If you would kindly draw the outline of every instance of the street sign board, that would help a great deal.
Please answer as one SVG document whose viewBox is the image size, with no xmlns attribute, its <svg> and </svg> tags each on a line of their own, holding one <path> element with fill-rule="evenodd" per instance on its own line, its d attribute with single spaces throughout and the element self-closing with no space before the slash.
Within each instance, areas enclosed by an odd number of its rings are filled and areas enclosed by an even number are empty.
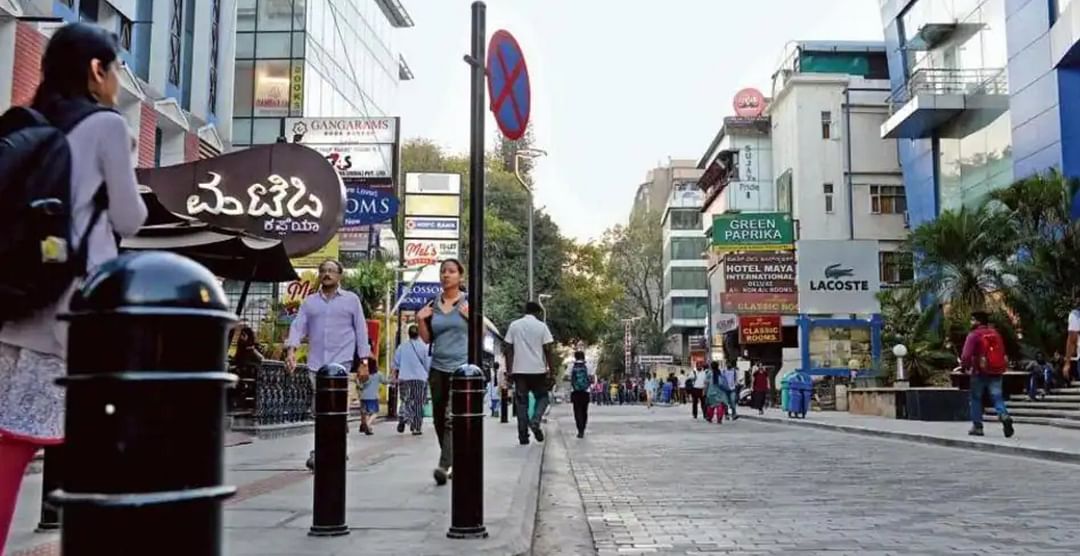
<svg viewBox="0 0 1080 556">
<path fill-rule="evenodd" d="M 640 355 L 636 357 L 639 364 L 669 364 L 673 363 L 674 359 L 672 355 Z"/>
<path fill-rule="evenodd" d="M 524 136 L 530 115 L 531 95 L 529 76 L 524 56 L 515 38 L 506 30 L 498 30 L 492 36 L 488 45 L 486 62 L 488 81 L 488 91 L 491 103 L 490 108 L 503 135 L 510 140 L 518 140 Z"/>
<path fill-rule="evenodd" d="M 790 250 L 794 248 L 794 235 L 792 218 L 786 213 L 734 213 L 714 215 L 712 230 L 713 239 L 712 243 L 714 251 L 721 253 L 736 251 L 767 251 Z"/>
<path fill-rule="evenodd" d="M 406 311 L 417 311 L 437 296 L 441 290 L 441 283 L 418 282 L 414 283 L 411 290 L 407 282 L 398 282 L 397 295 L 401 300 L 399 308 Z"/>
<path fill-rule="evenodd" d="M 407 239 L 415 238 L 438 239 L 458 239 L 460 234 L 459 229 L 459 219 L 451 217 L 406 217 L 404 234 Z"/>
</svg>

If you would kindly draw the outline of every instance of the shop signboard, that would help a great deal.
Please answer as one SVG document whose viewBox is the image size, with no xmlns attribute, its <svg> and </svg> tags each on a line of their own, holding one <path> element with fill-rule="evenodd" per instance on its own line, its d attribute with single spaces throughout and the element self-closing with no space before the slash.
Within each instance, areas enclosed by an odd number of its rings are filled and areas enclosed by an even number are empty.
<svg viewBox="0 0 1080 556">
<path fill-rule="evenodd" d="M 351 118 L 324 117 L 326 118 L 286 118 L 286 130 L 291 136 L 292 142 L 310 144 L 367 144 L 378 143 L 395 144 L 398 139 L 398 117 Z"/>
<path fill-rule="evenodd" d="M 782 343 L 782 328 L 780 315 L 757 315 L 753 316 L 739 316 L 739 332 L 740 344 L 759 344 Z"/>
<path fill-rule="evenodd" d="M 795 253 L 788 251 L 758 252 L 736 253 L 726 255 L 723 261 L 725 290 L 730 293 L 777 293 L 792 294 L 797 292 L 796 279 L 796 264 Z"/>
<path fill-rule="evenodd" d="M 361 186 L 346 186 L 346 207 L 342 229 L 347 229 L 379 223 L 392 219 L 398 213 L 398 199 L 391 191 L 383 190 L 377 190 Z"/>
<path fill-rule="evenodd" d="M 721 294 L 723 312 L 737 314 L 759 314 L 764 313 L 787 314 L 797 314 L 799 310 L 799 295 L 792 293 L 725 293 Z"/>
<path fill-rule="evenodd" d="M 293 143 L 256 146 L 207 159 L 166 167 L 137 169 L 136 174 L 139 183 L 150 188 L 165 208 L 175 213 L 197 219 L 212 225 L 242 230 L 258 237 L 282 240 L 288 255 L 295 258 L 314 253 L 327 244 L 337 232 L 345 209 L 345 189 L 334 169 L 317 151 Z"/>
<path fill-rule="evenodd" d="M 879 246 L 876 240 L 807 240 L 798 242 L 798 262 L 799 307 L 802 312 L 813 314 L 874 314 L 880 312 L 880 304 L 876 296 L 880 291 Z"/>
<path fill-rule="evenodd" d="M 451 239 L 459 239 L 460 235 L 459 227 L 461 219 L 452 217 L 405 217 L 404 232 L 406 238 Z"/>
<path fill-rule="evenodd" d="M 643 365 L 656 364 L 670 364 L 674 362 L 673 356 L 669 355 L 640 355 L 635 358 L 638 363 Z"/>
<path fill-rule="evenodd" d="M 291 259 L 292 267 L 299 269 L 317 268 L 325 261 L 331 259 L 338 261 L 340 252 L 340 243 L 339 236 L 335 235 L 322 247 L 316 251 L 300 257 Z"/>
<path fill-rule="evenodd" d="M 415 282 L 410 290 L 408 282 L 399 282 L 397 289 L 397 297 L 401 300 L 400 305 L 400 309 L 406 311 L 417 311 L 436 297 L 441 292 L 441 285 L 437 282 Z"/>
<path fill-rule="evenodd" d="M 321 154 L 333 165 L 343 179 L 356 178 L 393 178 L 394 144 L 328 145 L 309 145 Z"/>
<path fill-rule="evenodd" d="M 451 240 L 425 240 L 409 239 L 404 241 L 403 265 L 409 269 L 426 265 L 434 265 L 450 258 L 457 258 L 459 254 L 459 242 Z"/>
<path fill-rule="evenodd" d="M 713 250 L 720 253 L 739 251 L 769 251 L 790 250 L 794 248 L 794 235 L 792 218 L 786 213 L 737 213 L 713 215 L 712 240 Z"/>
<path fill-rule="evenodd" d="M 451 195 L 461 195 L 461 174 L 439 173 L 407 173 L 405 181 L 405 193 L 410 194 Z"/>
</svg>

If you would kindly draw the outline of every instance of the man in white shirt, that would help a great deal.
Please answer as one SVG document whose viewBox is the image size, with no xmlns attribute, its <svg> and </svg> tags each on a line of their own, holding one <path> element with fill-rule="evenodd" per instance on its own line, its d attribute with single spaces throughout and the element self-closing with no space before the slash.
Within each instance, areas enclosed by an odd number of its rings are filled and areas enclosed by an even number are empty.
<svg viewBox="0 0 1080 556">
<path fill-rule="evenodd" d="M 1074 309 L 1068 314 L 1067 329 L 1067 338 L 1064 361 L 1062 367 L 1062 372 L 1065 386 L 1068 387 L 1073 378 L 1080 379 L 1077 375 L 1080 374 L 1080 365 L 1077 364 L 1080 359 L 1080 353 L 1078 353 L 1078 338 L 1080 338 L 1080 309 Z"/>
<path fill-rule="evenodd" d="M 548 375 L 555 376 L 553 349 L 554 341 L 548 326 L 538 318 L 544 312 L 537 302 L 529 301 L 525 308 L 526 315 L 510 324 L 507 330 L 505 354 L 508 375 L 514 383 L 516 411 L 520 444 L 525 445 L 529 443 L 528 431 L 531 429 L 538 442 L 542 442 L 545 437 L 540 427 L 541 419 L 548 407 L 548 394 L 547 381 Z M 536 402 L 534 414 L 530 420 L 528 409 L 530 391 Z"/>
<path fill-rule="evenodd" d="M 702 415 L 705 415 L 706 404 L 704 395 L 707 384 L 707 376 L 704 369 L 696 369 L 692 375 L 692 387 L 690 391 L 692 407 L 692 414 L 694 419 L 698 419 L 698 407 L 701 406 Z"/>
</svg>

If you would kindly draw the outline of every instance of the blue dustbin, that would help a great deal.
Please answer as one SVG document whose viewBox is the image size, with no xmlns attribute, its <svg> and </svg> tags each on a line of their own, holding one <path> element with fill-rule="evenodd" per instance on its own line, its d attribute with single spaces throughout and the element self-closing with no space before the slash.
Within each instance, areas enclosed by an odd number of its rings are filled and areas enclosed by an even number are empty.
<svg viewBox="0 0 1080 556">
<path fill-rule="evenodd" d="M 804 418 L 810 409 L 813 386 L 812 378 L 804 373 L 797 373 L 791 379 L 789 386 L 789 406 L 788 411 L 789 417 L 799 417 Z"/>
<path fill-rule="evenodd" d="M 790 413 L 790 398 L 791 388 L 790 383 L 795 374 L 793 371 L 787 373 L 782 377 L 780 382 L 781 398 L 781 410 Z"/>
</svg>

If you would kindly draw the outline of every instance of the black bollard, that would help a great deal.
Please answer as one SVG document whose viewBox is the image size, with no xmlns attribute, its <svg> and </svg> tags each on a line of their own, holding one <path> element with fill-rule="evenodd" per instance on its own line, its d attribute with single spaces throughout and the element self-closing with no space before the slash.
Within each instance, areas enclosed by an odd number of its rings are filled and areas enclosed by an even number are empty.
<svg viewBox="0 0 1080 556">
<path fill-rule="evenodd" d="M 346 458 L 349 374 L 345 368 L 336 364 L 329 364 L 319 370 L 316 377 L 315 410 L 315 462 L 313 496 L 313 522 L 308 534 L 312 536 L 343 536 L 350 532 L 345 520 L 346 506 Z"/>
<path fill-rule="evenodd" d="M 485 538 L 489 535 L 483 523 L 483 422 L 486 414 L 484 406 L 485 378 L 480 368 L 474 365 L 463 365 L 454 372 L 451 384 L 451 406 L 453 445 L 453 467 L 454 475 L 451 493 L 451 525 L 447 537 L 458 539 Z"/>
<path fill-rule="evenodd" d="M 48 499 L 50 493 L 60 488 L 60 479 L 62 475 L 62 445 L 45 446 L 43 460 L 42 495 L 40 515 L 36 532 L 45 532 L 59 529 L 61 524 L 58 507 Z"/>
<path fill-rule="evenodd" d="M 500 423 L 508 423 L 509 410 L 508 405 L 510 404 L 509 389 L 506 387 L 500 387 Z"/>
<path fill-rule="evenodd" d="M 236 319 L 217 280 L 205 267 L 178 255 L 158 251 L 124 255 L 103 265 L 88 278 L 71 303 L 69 319 L 68 376 L 57 381 L 67 387 L 63 486 L 49 497 L 62 508 L 61 552 L 67 556 L 82 556 L 103 554 L 222 555 L 222 502 L 237 490 L 224 484 L 224 423 L 226 387 L 236 382 L 236 376 L 226 372 L 227 334 Z"/>
</svg>

